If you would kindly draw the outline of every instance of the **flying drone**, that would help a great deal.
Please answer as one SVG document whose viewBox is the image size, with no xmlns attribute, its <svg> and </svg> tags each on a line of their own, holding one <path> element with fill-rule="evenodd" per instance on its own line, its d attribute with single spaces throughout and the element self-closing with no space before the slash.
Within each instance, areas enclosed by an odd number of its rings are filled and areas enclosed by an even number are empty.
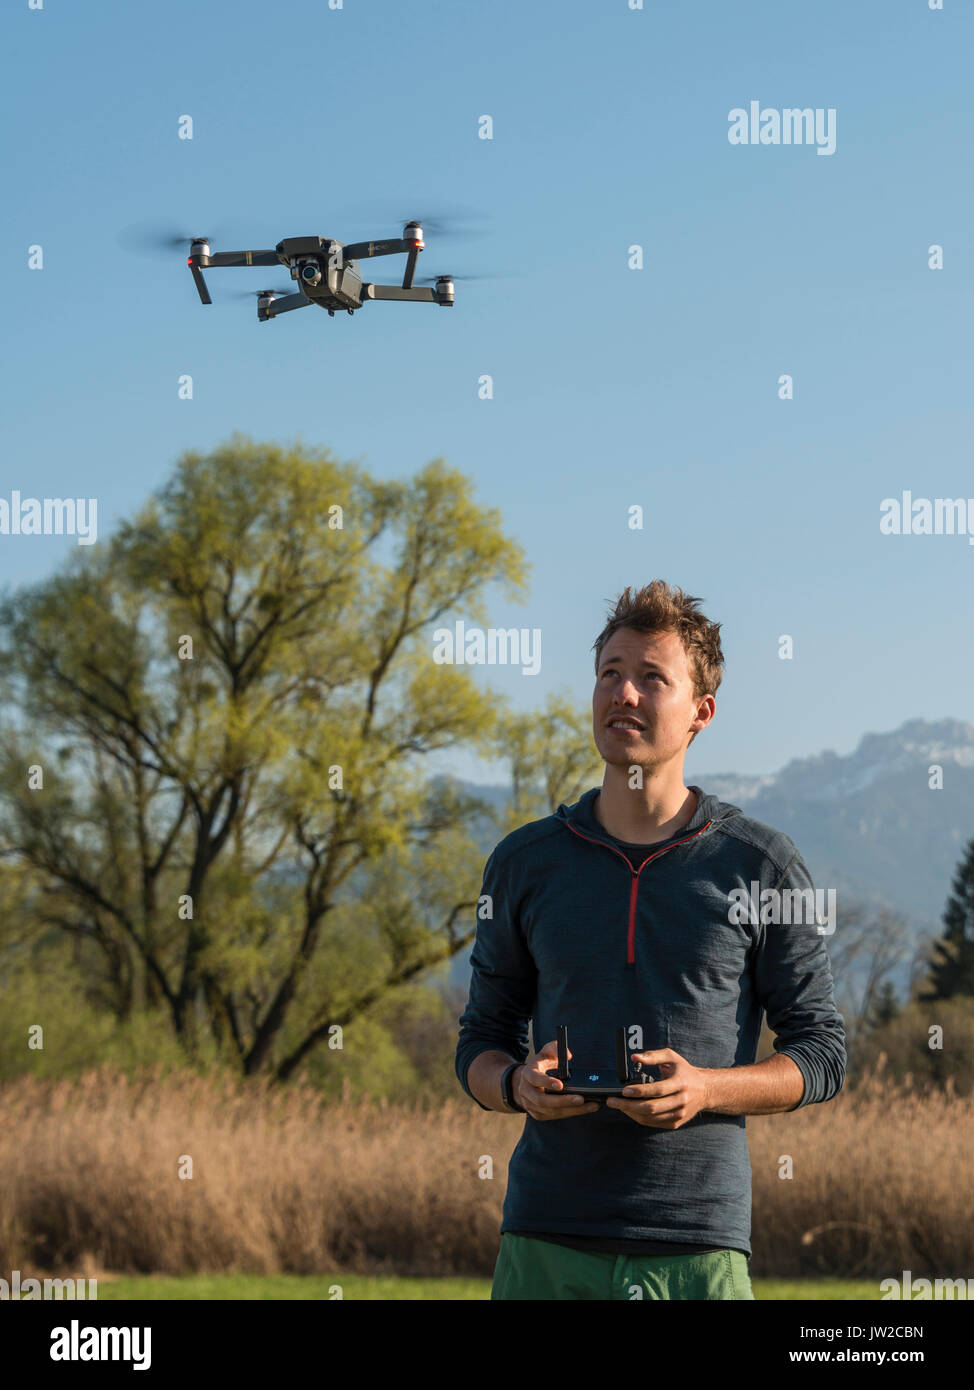
<svg viewBox="0 0 974 1390">
<path fill-rule="evenodd" d="M 456 297 L 452 275 L 430 277 L 435 283 L 429 288 L 413 284 L 419 253 L 424 249 L 423 230 L 418 221 L 406 222 L 402 238 L 344 244 L 334 239 L 317 236 L 282 239 L 273 250 L 249 250 L 212 253 L 209 237 L 193 237 L 187 262 L 203 305 L 212 303 L 203 273 L 207 268 L 285 266 L 298 287 L 294 292 L 273 289 L 257 291 L 257 317 L 262 323 L 292 310 L 316 304 L 332 316 L 342 308 L 350 315 L 370 300 L 396 300 L 432 303 L 451 308 Z M 404 253 L 407 257 L 402 285 L 377 284 L 364 281 L 359 262 L 366 259 Z"/>
</svg>

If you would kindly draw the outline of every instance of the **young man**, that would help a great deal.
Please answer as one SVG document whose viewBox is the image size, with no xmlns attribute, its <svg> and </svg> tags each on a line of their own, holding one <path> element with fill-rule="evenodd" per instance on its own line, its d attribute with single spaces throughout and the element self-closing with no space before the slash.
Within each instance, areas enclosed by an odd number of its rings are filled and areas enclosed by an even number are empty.
<svg viewBox="0 0 974 1390">
<path fill-rule="evenodd" d="M 511 1161 L 492 1299 L 749 1299 L 751 1190 L 744 1116 L 787 1111 L 835 1097 L 845 1078 L 844 1024 L 835 1007 L 828 955 L 814 911 L 769 914 L 767 903 L 815 904 L 810 876 L 791 839 L 682 780 L 687 746 L 713 719 L 723 663 L 718 627 L 696 609 L 699 601 L 657 580 L 634 594 L 627 587 L 595 645 L 594 739 L 606 766 L 602 787 L 503 838 L 486 863 L 482 893 L 489 906 L 478 925 L 469 998 L 460 1026 L 455 1068 L 462 1087 L 482 1108 L 527 1114 Z M 637 1042 L 632 1058 L 664 1079 L 626 1086 L 624 1096 L 599 1103 L 559 1093 L 555 1037 L 566 1024 L 571 1053 L 585 1068 L 612 1067 L 614 1030 L 621 1024 Z M 754 1063 L 763 1011 L 775 1035 L 776 1056 Z M 536 1048 L 529 1057 L 528 1020 Z"/>
</svg>

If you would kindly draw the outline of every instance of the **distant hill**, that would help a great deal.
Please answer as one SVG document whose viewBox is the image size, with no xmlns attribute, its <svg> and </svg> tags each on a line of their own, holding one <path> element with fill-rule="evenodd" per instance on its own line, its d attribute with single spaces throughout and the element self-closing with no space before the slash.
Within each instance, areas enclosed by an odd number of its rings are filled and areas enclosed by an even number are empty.
<svg viewBox="0 0 974 1390">
<path fill-rule="evenodd" d="M 781 829 L 792 838 L 806 860 L 816 885 L 829 886 L 899 909 L 919 927 L 939 931 L 947 894 L 965 845 L 974 837 L 974 725 L 950 718 L 932 723 L 914 718 L 890 733 L 864 735 L 855 751 L 842 758 L 830 750 L 809 758 L 793 760 L 770 778 L 720 774 L 692 779 L 706 790 L 739 806 L 745 813 Z M 943 768 L 943 790 L 929 790 L 930 768 L 935 764 Z"/>
</svg>

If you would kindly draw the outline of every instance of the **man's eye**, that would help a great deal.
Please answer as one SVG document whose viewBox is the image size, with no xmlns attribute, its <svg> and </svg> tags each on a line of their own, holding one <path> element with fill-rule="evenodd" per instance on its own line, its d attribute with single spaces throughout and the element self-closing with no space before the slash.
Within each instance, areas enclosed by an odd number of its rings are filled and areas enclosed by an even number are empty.
<svg viewBox="0 0 974 1390">
<path fill-rule="evenodd" d="M 606 668 L 601 675 L 604 677 L 610 675 L 617 675 L 618 673 L 615 668 Z M 659 680 L 664 680 L 660 672 L 650 672 L 648 675 Z"/>
</svg>

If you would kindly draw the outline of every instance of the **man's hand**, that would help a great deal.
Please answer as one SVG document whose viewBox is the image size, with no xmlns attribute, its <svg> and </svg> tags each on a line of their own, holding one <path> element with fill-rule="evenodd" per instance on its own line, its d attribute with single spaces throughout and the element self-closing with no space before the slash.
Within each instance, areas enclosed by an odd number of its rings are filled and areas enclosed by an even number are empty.
<svg viewBox="0 0 974 1390">
<path fill-rule="evenodd" d="M 587 1102 L 579 1095 L 545 1094 L 546 1086 L 561 1091 L 564 1083 L 546 1074 L 557 1067 L 557 1043 L 552 1041 L 546 1044 L 513 1073 L 513 1097 L 532 1118 L 541 1121 L 562 1119 L 593 1112 L 599 1109 L 598 1102 Z"/>
<path fill-rule="evenodd" d="M 664 1075 L 662 1081 L 627 1085 L 621 1098 L 611 1097 L 606 1099 L 606 1105 L 623 1111 L 638 1123 L 651 1127 L 674 1130 L 686 1123 L 699 1112 L 706 1109 L 709 1096 L 708 1071 L 694 1066 L 671 1048 L 632 1054 L 632 1059 L 645 1065 L 657 1067 Z"/>
</svg>

